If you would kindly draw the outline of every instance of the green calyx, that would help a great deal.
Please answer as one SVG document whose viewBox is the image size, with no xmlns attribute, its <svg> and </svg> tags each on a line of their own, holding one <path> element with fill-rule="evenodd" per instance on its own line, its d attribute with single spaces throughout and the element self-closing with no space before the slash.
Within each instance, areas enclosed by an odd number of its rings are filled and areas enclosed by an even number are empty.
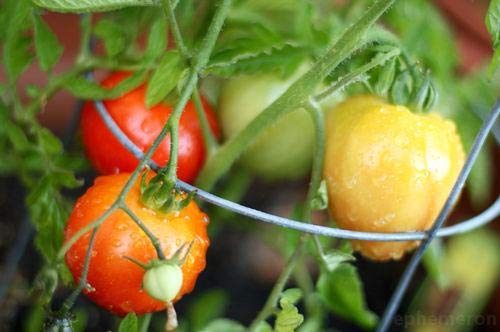
<svg viewBox="0 0 500 332">
<path fill-rule="evenodd" d="M 164 213 L 174 211 L 180 211 L 188 205 L 194 197 L 195 193 L 191 193 L 187 194 L 177 189 L 175 185 L 175 178 L 171 180 L 165 172 L 160 171 L 157 175 L 152 178 L 148 183 L 147 178 L 147 171 L 142 174 L 140 189 L 141 191 L 141 198 L 144 205 L 157 211 Z"/>
</svg>

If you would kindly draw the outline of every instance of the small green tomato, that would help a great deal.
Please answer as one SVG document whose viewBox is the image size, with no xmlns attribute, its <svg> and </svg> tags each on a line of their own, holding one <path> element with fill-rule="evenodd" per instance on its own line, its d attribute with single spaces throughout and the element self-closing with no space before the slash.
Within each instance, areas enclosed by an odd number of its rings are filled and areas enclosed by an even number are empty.
<svg viewBox="0 0 500 332">
<path fill-rule="evenodd" d="M 256 175 L 267 180 L 285 180 L 302 178 L 310 169 L 314 147 L 314 127 L 310 116 L 305 109 L 298 109 L 287 114 L 278 120 L 275 125 L 268 128 L 258 136 L 256 141 L 249 147 L 240 159 L 242 165 Z M 286 79 L 282 79 L 276 75 L 272 74 L 242 75 L 230 79 L 223 85 L 219 99 L 219 113 L 223 132 L 226 138 L 232 138 L 247 126 L 256 116 L 277 99 L 280 95 L 286 91 L 291 84 L 305 72 L 308 66 L 304 65 L 293 75 Z"/>
<path fill-rule="evenodd" d="M 172 301 L 176 297 L 180 290 L 183 282 L 183 274 L 181 269 L 177 264 L 165 263 L 155 266 L 154 266 L 146 271 L 143 278 L 143 288 L 150 296 L 156 299 L 167 303 Z"/>
</svg>

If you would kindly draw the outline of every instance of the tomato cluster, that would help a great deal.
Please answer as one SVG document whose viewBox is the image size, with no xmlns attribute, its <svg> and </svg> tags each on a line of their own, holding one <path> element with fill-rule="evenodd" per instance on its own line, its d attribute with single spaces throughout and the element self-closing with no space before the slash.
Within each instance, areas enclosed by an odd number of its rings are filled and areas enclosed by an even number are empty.
<svg viewBox="0 0 500 332">
<path fill-rule="evenodd" d="M 401 106 L 393 105 L 373 96 L 351 97 L 333 109 L 327 110 L 327 136 L 324 175 L 328 190 L 330 213 L 340 227 L 351 230 L 381 232 L 417 231 L 427 229 L 439 212 L 464 162 L 464 151 L 453 124 L 436 114 L 418 115 Z M 205 268 L 205 256 L 209 242 L 206 231 L 208 217 L 192 202 L 182 209 L 166 213 L 149 208 L 141 200 L 140 186 L 136 182 L 124 201 L 151 232 L 158 237 L 165 256 L 170 257 L 188 242 L 191 246 L 181 266 L 167 263 L 148 268 L 140 267 L 155 261 L 156 252 L 149 238 L 125 212 L 117 210 L 104 221 L 98 230 L 91 256 L 86 295 L 101 306 L 117 314 L 153 312 L 165 308 L 165 301 L 177 300 L 192 290 L 199 273 Z M 113 135 L 99 116 L 92 102 L 86 102 L 82 116 L 82 133 L 86 152 L 98 172 L 108 175 L 97 178 L 94 185 L 78 200 L 69 219 L 65 234 L 67 240 L 84 227 L 94 221 L 113 204 L 138 162 Z M 296 110 L 281 119 L 257 138 L 240 159 L 240 163 L 259 177 L 270 180 L 296 179 L 304 177 L 310 168 L 314 143 L 314 128 L 308 114 L 303 110 Z M 235 76 L 223 85 L 219 100 L 219 118 L 225 138 L 232 138 L 292 84 L 297 75 L 284 80 L 273 75 Z M 141 86 L 116 99 L 104 101 L 105 107 L 124 133 L 143 151 L 148 149 L 172 113 L 172 106 L 162 103 L 150 109 L 145 106 L 145 86 Z M 193 103 L 189 101 L 180 120 L 178 178 L 191 182 L 195 179 L 205 159 L 205 148 L 201 128 Z M 373 242 L 353 241 L 354 248 L 369 258 L 377 260 L 397 259 L 416 246 L 417 242 Z M 77 281 L 81 276 L 90 236 L 89 231 L 75 243 L 67 253 L 66 262 Z M 163 167 L 169 161 L 170 145 L 167 137 L 152 158 Z M 111 75 L 101 83 L 105 88 L 112 88 L 131 74 L 118 72 Z M 218 138 L 219 132 L 215 114 L 203 99 L 203 104 L 211 129 Z"/>
</svg>

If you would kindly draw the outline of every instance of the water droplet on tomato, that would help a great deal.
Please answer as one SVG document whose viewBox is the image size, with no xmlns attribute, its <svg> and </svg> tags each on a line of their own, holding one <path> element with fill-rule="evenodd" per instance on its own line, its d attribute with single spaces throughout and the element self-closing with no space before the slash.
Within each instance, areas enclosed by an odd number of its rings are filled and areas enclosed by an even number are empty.
<svg viewBox="0 0 500 332">
<path fill-rule="evenodd" d="M 122 242 L 119 240 L 113 240 L 112 243 L 113 246 L 118 248 L 118 247 L 122 246 Z"/>
</svg>

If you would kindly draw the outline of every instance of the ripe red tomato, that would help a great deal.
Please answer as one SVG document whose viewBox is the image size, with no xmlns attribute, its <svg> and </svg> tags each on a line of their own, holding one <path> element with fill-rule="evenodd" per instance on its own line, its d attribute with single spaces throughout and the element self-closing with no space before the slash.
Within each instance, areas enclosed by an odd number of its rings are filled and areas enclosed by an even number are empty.
<svg viewBox="0 0 500 332">
<path fill-rule="evenodd" d="M 145 264 L 156 258 L 156 251 L 146 235 L 124 211 L 117 210 L 102 223 L 96 235 L 88 273 L 88 289 L 84 290 L 85 294 L 98 305 L 118 315 L 124 315 L 130 312 L 141 314 L 165 309 L 165 303 L 152 298 L 142 289 L 143 276 L 145 272 L 142 268 L 124 257 L 127 256 Z M 152 233 L 159 238 L 165 257 L 171 257 L 181 245 L 193 242 L 192 246 L 181 267 L 183 275 L 182 286 L 174 302 L 194 288 L 199 273 L 205 268 L 206 262 L 205 257 L 209 242 L 206 230 L 209 219 L 193 201 L 180 211 L 165 213 L 157 212 L 143 205 L 140 200 L 140 186 L 138 181 L 127 195 L 126 203 Z M 72 237 L 76 232 L 99 217 L 115 200 L 129 178 L 129 173 L 97 177 L 93 186 L 77 201 L 68 221 L 65 231 L 65 241 Z M 82 273 L 91 232 L 88 232 L 75 243 L 66 254 L 66 263 L 77 282 Z"/>
<path fill-rule="evenodd" d="M 104 104 L 111 116 L 124 133 L 144 152 L 149 148 L 167 121 L 172 111 L 172 106 L 162 103 L 150 109 L 145 106 L 146 85 L 142 85 L 118 98 L 111 100 L 105 100 Z M 92 101 L 87 101 L 84 106 L 81 119 L 82 136 L 86 154 L 99 173 L 104 174 L 112 174 L 122 172 L 131 172 L 137 167 L 138 161 L 114 136 L 100 117 Z M 179 127 L 179 142 L 178 177 L 183 181 L 192 182 L 196 177 L 205 159 L 206 152 L 201 129 L 193 102 L 189 100 L 181 117 Z M 153 160 L 163 167 L 168 162 L 170 151 L 169 137 L 167 136 L 153 156 Z M 101 82 L 102 86 L 111 89 L 131 74 L 126 72 L 115 72 Z M 219 131 L 214 113 L 206 101 L 202 99 L 203 105 L 213 132 L 219 137 Z"/>
</svg>

